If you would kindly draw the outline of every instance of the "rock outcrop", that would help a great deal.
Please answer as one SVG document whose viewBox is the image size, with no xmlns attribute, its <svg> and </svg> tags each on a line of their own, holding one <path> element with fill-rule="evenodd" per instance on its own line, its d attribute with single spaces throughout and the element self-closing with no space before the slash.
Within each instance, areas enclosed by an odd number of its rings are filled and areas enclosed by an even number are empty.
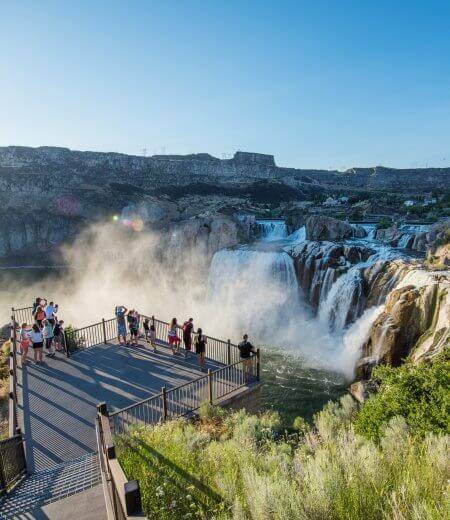
<svg viewBox="0 0 450 520">
<path fill-rule="evenodd" d="M 358 362 L 357 373 L 359 378 L 369 379 L 373 366 L 381 363 L 396 366 L 404 362 L 407 357 L 411 358 L 414 362 L 433 357 L 446 346 L 450 346 L 450 275 L 446 274 L 429 273 L 417 266 L 409 266 L 401 271 L 400 278 L 404 278 L 395 289 L 390 292 L 387 297 L 384 310 L 375 321 L 371 328 L 369 337 L 363 348 L 363 358 Z"/>
<path fill-rule="evenodd" d="M 330 217 L 323 215 L 315 215 L 308 218 L 305 225 L 306 229 L 306 236 L 307 240 L 320 241 L 332 241 L 345 239 L 355 237 L 365 237 L 367 233 L 361 226 L 356 225 L 352 225 L 346 222 Z"/>
</svg>

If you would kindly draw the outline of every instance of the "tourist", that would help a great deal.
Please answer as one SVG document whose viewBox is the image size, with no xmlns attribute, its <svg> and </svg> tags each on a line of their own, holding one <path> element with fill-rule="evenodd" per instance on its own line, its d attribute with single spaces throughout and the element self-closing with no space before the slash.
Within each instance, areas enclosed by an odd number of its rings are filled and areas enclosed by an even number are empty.
<svg viewBox="0 0 450 520">
<path fill-rule="evenodd" d="M 253 346 L 248 340 L 248 335 L 244 333 L 243 341 L 238 344 L 238 348 L 240 352 L 240 358 L 243 362 L 245 373 L 245 380 L 248 381 L 251 375 L 252 369 L 252 353 L 256 355 L 256 350 Z"/>
<path fill-rule="evenodd" d="M 62 320 L 58 320 L 54 328 L 54 345 L 56 350 L 59 351 L 63 350 L 63 346 L 64 326 L 64 321 Z"/>
<path fill-rule="evenodd" d="M 38 328 L 42 328 L 42 324 L 45 319 L 46 314 L 44 308 L 40 303 L 36 308 L 34 315 L 34 317 L 36 324 L 40 327 Z"/>
<path fill-rule="evenodd" d="M 125 315 L 126 317 L 127 308 L 123 306 L 116 306 L 115 310 L 116 320 L 117 318 L 118 339 L 119 343 L 126 345 L 127 343 L 127 337 L 126 320 Z M 122 342 L 123 339 L 123 344 Z"/>
<path fill-rule="evenodd" d="M 53 347 L 54 331 L 54 326 L 50 320 L 44 320 L 43 325 L 43 337 L 45 341 L 46 357 L 55 357 L 55 352 Z"/>
<path fill-rule="evenodd" d="M 179 349 L 181 341 L 181 340 L 178 336 L 177 331 L 178 327 L 176 318 L 173 318 L 169 326 L 168 337 L 169 344 L 172 349 L 173 356 L 174 355 L 179 354 Z"/>
<path fill-rule="evenodd" d="M 26 323 L 22 323 L 19 335 L 20 337 L 20 341 L 21 355 L 22 365 L 25 365 L 27 360 L 29 346 L 31 345 L 31 341 L 30 336 L 31 330 Z"/>
<path fill-rule="evenodd" d="M 195 352 L 198 356 L 200 368 L 202 372 L 206 371 L 205 359 L 207 338 L 203 334 L 201 328 L 198 328 L 195 339 Z"/>
<path fill-rule="evenodd" d="M 56 314 L 58 310 L 58 304 L 55 305 L 54 302 L 50 302 L 50 304 L 46 306 L 45 311 L 46 316 L 46 320 L 51 322 L 53 326 L 56 324 Z"/>
<path fill-rule="evenodd" d="M 31 341 L 34 354 L 34 363 L 42 363 L 43 336 L 43 334 L 39 326 L 35 323 L 32 328 L 30 336 Z"/>
<path fill-rule="evenodd" d="M 185 350 L 185 354 L 187 358 L 190 352 L 191 352 L 192 340 L 192 334 L 194 325 L 193 324 L 193 318 L 189 318 L 189 320 L 185 321 L 183 325 L 183 341 Z"/>
<path fill-rule="evenodd" d="M 138 346 L 139 326 L 139 314 L 133 309 L 128 312 L 127 318 L 130 335 L 130 345 Z M 135 343 L 132 342 L 135 341 Z"/>
<path fill-rule="evenodd" d="M 34 315 L 36 311 L 38 306 L 40 305 L 41 297 L 37 297 L 34 302 L 32 308 L 32 314 Z"/>
</svg>

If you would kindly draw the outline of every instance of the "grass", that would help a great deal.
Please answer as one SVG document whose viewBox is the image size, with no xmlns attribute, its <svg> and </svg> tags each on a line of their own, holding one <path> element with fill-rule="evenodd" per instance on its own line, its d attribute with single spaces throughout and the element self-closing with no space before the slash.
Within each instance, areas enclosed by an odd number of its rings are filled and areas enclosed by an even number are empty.
<svg viewBox="0 0 450 520">
<path fill-rule="evenodd" d="M 404 417 L 393 417 L 383 425 L 377 442 L 356 433 L 353 425 L 359 414 L 357 405 L 350 396 L 346 396 L 338 403 L 329 403 L 315 416 L 312 426 L 301 420 L 295 422 L 296 430 L 284 431 L 277 413 L 250 415 L 243 411 L 231 413 L 205 406 L 197 423 L 178 420 L 150 428 L 137 429 L 118 441 L 119 459 L 127 475 L 140 481 L 143 506 L 148 517 L 163 520 L 187 518 L 253 520 L 295 520 L 299 519 L 330 520 L 409 520 L 449 518 L 450 505 L 448 484 L 450 476 L 448 459 L 450 440 L 448 436 L 430 433 L 423 436 L 414 435 Z"/>
</svg>

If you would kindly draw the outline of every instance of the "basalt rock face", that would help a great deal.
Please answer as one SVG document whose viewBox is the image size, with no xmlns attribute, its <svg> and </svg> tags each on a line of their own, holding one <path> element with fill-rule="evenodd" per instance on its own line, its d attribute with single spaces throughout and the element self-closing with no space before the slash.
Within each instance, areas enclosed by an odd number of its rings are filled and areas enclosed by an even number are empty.
<svg viewBox="0 0 450 520">
<path fill-rule="evenodd" d="M 401 280 L 398 286 L 387 295 L 384 311 L 378 317 L 372 325 L 368 339 L 363 348 L 362 359 L 358 362 L 357 372 L 358 378 L 369 379 L 373 367 L 381 363 L 397 366 L 405 361 L 408 357 L 414 362 L 432 358 L 444 348 L 450 345 L 450 278 L 448 274 L 435 274 L 427 272 L 417 266 L 403 266 L 396 278 Z M 409 281 L 416 282 L 408 285 Z M 402 277 L 405 283 L 401 281 Z"/>
<path fill-rule="evenodd" d="M 318 241 L 331 240 L 340 240 L 355 237 L 365 237 L 367 233 L 361 226 L 348 224 L 348 223 L 340 220 L 322 215 L 315 215 L 308 218 L 306 222 L 306 236 L 307 240 L 314 240 Z"/>
<path fill-rule="evenodd" d="M 364 246 L 352 245 L 341 245 L 330 242 L 321 242 L 307 241 L 287 251 L 293 257 L 299 284 L 308 302 L 310 303 L 313 309 L 317 309 L 320 303 L 326 296 L 334 283 L 340 276 L 348 271 L 352 266 L 368 259 L 374 252 L 373 250 Z"/>
</svg>

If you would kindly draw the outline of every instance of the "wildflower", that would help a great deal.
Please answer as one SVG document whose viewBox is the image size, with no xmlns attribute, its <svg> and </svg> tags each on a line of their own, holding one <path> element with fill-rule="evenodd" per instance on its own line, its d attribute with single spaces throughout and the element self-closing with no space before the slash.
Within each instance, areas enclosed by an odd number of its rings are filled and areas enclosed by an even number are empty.
<svg viewBox="0 0 450 520">
<path fill-rule="evenodd" d="M 192 501 L 192 496 L 190 495 L 186 495 L 186 499 L 189 501 Z"/>
<path fill-rule="evenodd" d="M 155 492 L 156 496 L 162 496 L 164 495 L 164 491 L 162 487 L 160 486 L 157 487 Z"/>
</svg>

